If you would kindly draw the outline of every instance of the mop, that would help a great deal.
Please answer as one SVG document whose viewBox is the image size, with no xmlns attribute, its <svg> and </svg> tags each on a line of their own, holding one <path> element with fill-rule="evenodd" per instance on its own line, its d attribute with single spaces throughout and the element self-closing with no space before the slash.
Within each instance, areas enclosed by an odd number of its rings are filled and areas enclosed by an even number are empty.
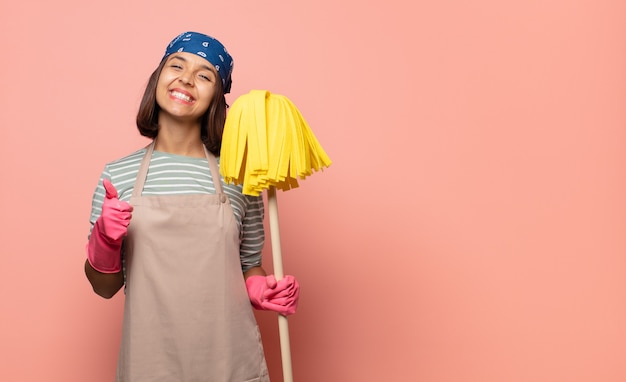
<svg viewBox="0 0 626 382">
<path fill-rule="evenodd" d="M 273 94 L 266 90 L 254 90 L 237 98 L 230 108 L 227 116 L 223 134 L 220 158 L 220 172 L 227 183 L 242 185 L 243 194 L 257 196 L 264 190 L 268 190 L 268 208 L 274 269 L 274 275 L 278 281 L 284 277 L 280 244 L 276 190 L 288 191 L 299 186 L 298 179 L 304 179 L 315 171 L 322 170 L 332 163 L 295 105 L 285 96 Z M 293 382 L 293 376 L 287 317 L 279 314 L 278 319 L 284 382 Z"/>
</svg>

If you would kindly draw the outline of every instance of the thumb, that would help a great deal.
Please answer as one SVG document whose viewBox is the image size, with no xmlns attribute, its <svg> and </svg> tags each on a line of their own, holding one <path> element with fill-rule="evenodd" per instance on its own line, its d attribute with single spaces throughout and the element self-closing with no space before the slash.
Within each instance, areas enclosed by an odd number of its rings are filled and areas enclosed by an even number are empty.
<svg viewBox="0 0 626 382">
<path fill-rule="evenodd" d="M 109 179 L 103 179 L 103 185 L 105 189 L 106 193 L 106 198 L 109 199 L 117 198 L 118 196 L 117 190 L 115 188 L 112 184 Z"/>
<path fill-rule="evenodd" d="M 275 276 L 273 275 L 270 275 L 266 276 L 266 282 L 267 286 L 271 289 L 273 289 L 277 286 L 277 282 Z"/>
</svg>

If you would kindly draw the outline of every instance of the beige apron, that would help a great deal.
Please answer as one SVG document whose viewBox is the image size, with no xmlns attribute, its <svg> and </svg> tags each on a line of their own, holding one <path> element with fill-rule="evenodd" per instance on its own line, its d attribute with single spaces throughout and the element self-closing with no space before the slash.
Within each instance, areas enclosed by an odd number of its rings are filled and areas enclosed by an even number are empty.
<svg viewBox="0 0 626 382">
<path fill-rule="evenodd" d="M 126 294 L 121 344 L 116 381 L 121 382 L 218 382 L 269 381 L 260 335 L 246 291 L 239 258 L 239 233 L 229 199 L 223 192 L 215 156 L 206 152 L 217 194 L 141 196 L 154 146 L 153 142 L 148 148 L 141 164 L 130 202 L 134 209 L 125 246 L 126 262 Z"/>
</svg>

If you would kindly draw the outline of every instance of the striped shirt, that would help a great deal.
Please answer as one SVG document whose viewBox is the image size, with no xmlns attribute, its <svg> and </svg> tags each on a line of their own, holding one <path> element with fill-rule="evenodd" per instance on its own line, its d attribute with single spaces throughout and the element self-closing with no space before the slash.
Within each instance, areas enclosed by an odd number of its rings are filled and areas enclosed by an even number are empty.
<svg viewBox="0 0 626 382">
<path fill-rule="evenodd" d="M 182 156 L 158 151 L 153 151 L 142 195 L 206 194 L 215 194 L 215 189 L 207 159 Z M 223 191 L 229 198 L 240 234 L 240 255 L 241 265 L 244 272 L 252 267 L 261 265 L 261 254 L 264 244 L 264 208 L 262 196 L 253 196 L 243 195 L 241 186 L 225 184 L 221 176 Z M 93 196 L 90 221 L 92 229 L 101 212 L 102 204 L 105 197 L 105 192 L 102 182 L 105 178 L 110 180 L 117 190 L 119 199 L 128 202 L 132 194 L 141 161 L 147 149 L 143 148 L 130 155 L 107 164 L 103 171 Z"/>
</svg>

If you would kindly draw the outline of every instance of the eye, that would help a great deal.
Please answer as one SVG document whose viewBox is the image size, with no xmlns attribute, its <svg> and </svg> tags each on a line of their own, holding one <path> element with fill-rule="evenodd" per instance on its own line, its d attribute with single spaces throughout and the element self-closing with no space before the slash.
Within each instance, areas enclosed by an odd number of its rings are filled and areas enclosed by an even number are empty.
<svg viewBox="0 0 626 382">
<path fill-rule="evenodd" d="M 208 81 L 212 81 L 212 77 L 208 75 L 204 74 L 199 74 L 199 77 L 204 80 Z"/>
</svg>

